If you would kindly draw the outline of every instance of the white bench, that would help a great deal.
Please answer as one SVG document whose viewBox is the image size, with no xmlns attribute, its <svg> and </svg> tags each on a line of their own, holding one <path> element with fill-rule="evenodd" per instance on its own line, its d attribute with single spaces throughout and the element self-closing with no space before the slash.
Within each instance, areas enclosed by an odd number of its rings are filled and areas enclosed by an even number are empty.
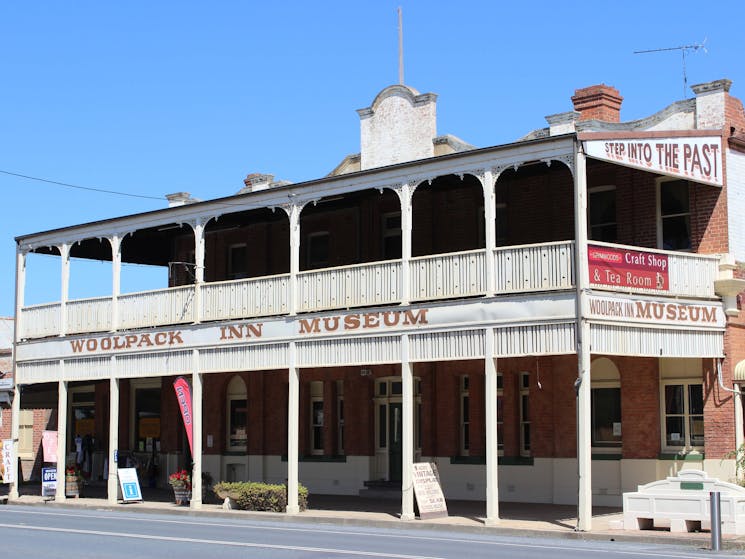
<svg viewBox="0 0 745 559">
<path fill-rule="evenodd" d="M 710 529 L 710 492 L 720 492 L 720 505 L 722 525 L 721 534 L 745 535 L 745 488 L 713 478 L 709 478 L 705 472 L 698 470 L 682 470 L 678 475 L 639 486 L 637 492 L 623 494 L 624 529 L 653 529 L 655 521 L 669 521 L 671 532 L 686 532 L 702 529 Z"/>
</svg>

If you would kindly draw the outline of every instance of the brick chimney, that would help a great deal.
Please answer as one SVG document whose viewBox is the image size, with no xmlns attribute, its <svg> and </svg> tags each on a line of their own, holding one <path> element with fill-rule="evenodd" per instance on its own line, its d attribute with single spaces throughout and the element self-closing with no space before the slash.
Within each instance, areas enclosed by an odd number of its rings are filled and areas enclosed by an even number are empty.
<svg viewBox="0 0 745 559">
<path fill-rule="evenodd" d="M 608 122 L 620 122 L 620 110 L 623 99 L 616 88 L 602 84 L 575 90 L 575 94 L 571 99 L 574 105 L 574 110 L 580 113 L 579 120 L 588 120 L 593 119 Z"/>
</svg>

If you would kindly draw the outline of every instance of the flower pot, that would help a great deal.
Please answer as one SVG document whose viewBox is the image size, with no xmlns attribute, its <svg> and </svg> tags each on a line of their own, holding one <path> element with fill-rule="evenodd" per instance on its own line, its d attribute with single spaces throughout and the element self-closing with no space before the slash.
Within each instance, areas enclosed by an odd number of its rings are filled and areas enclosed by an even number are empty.
<svg viewBox="0 0 745 559">
<path fill-rule="evenodd" d="M 184 487 L 173 487 L 175 503 L 178 505 L 184 505 L 188 504 L 191 499 L 191 490 Z"/>
</svg>

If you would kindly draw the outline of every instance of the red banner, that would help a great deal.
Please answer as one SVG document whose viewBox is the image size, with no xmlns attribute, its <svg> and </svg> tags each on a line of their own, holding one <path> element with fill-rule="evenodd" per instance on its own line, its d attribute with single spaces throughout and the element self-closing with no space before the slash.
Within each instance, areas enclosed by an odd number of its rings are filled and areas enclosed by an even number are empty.
<svg viewBox="0 0 745 559">
<path fill-rule="evenodd" d="M 588 245 L 588 259 L 590 279 L 590 284 L 609 286 L 658 290 L 669 291 L 668 264 L 668 256 L 660 253 L 646 252 L 606 246 Z"/>
<path fill-rule="evenodd" d="M 193 456 L 193 441 L 192 402 L 190 387 L 187 381 L 182 377 L 178 377 L 173 383 L 184 424 L 190 448 Z"/>
</svg>

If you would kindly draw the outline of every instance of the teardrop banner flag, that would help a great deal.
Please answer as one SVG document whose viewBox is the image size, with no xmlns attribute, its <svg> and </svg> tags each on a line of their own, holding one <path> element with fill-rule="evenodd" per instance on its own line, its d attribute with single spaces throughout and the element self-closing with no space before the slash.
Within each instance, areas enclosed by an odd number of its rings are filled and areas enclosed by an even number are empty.
<svg viewBox="0 0 745 559">
<path fill-rule="evenodd" d="M 179 377 L 174 381 L 173 385 L 177 398 L 189 444 L 190 450 L 193 455 L 193 442 L 192 401 L 190 387 L 187 381 L 183 377 Z"/>
</svg>

